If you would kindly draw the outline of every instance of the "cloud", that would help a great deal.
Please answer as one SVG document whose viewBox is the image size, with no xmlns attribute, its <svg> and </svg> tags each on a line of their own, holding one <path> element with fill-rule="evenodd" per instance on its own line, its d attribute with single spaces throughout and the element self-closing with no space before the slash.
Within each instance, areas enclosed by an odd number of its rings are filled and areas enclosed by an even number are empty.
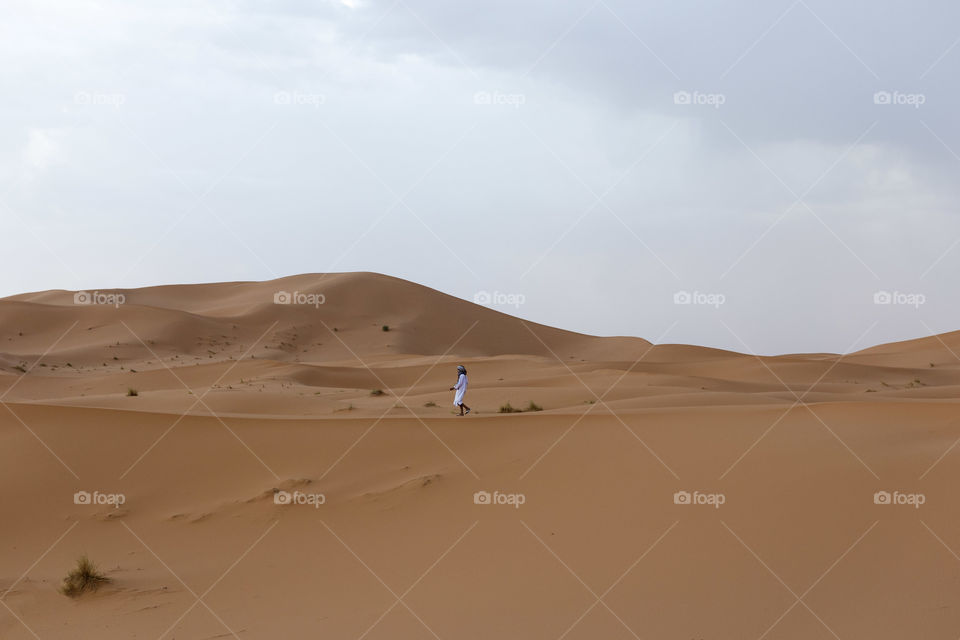
<svg viewBox="0 0 960 640">
<path fill-rule="evenodd" d="M 25 173 L 31 176 L 35 176 L 55 165 L 65 163 L 64 149 L 62 143 L 64 131 L 55 129 L 29 129 L 27 133 L 27 139 L 22 152 L 22 160 Z"/>
<path fill-rule="evenodd" d="M 880 316 L 873 342 L 923 334 L 923 324 L 945 329 L 960 310 L 950 279 L 959 262 L 956 171 L 959 47 L 950 51 L 952 5 L 781 3 L 486 2 L 368 1 L 348 6 L 288 0 L 268 5 L 249 2 L 202 10 L 176 3 L 21 4 L 0 25 L 0 52 L 22 63 L 0 69 L 0 84 L 9 98 L 0 108 L 0 167 L 31 179 L 11 185 L 2 202 L 49 236 L 48 249 L 26 233 L 13 244 L 14 260 L 52 251 L 76 273 L 23 271 L 5 280 L 5 294 L 55 287 L 99 288 L 183 281 L 258 279 L 305 271 L 377 269 L 470 299 L 478 289 L 524 293 L 524 317 L 585 332 L 655 337 L 679 320 L 669 339 L 744 349 L 728 326 L 757 351 L 844 349 Z M 871 305 L 877 289 L 925 292 L 930 303 L 917 313 Z M 728 302 L 719 311 L 672 305 L 675 290 L 724 293 Z M 876 91 L 891 92 L 890 103 L 875 103 Z M 111 250 L 92 253 L 83 248 L 107 244 Z"/>
</svg>

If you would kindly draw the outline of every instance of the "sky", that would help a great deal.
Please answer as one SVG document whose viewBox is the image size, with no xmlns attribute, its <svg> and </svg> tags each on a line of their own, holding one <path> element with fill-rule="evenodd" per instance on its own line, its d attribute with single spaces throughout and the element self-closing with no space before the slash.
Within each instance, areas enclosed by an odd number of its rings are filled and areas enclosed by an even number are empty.
<svg viewBox="0 0 960 640">
<path fill-rule="evenodd" d="M 45 289 L 101 290 L 162 284 L 267 279 L 306 272 L 376 271 L 403 278 L 534 321 L 590 334 L 640 336 L 658 343 L 691 343 L 754 353 L 850 352 L 876 344 L 960 329 L 955 275 L 960 267 L 960 119 L 960 6 L 953 2 L 785 0 L 673 1 L 334 0 L 200 3 L 9 0 L 0 27 L 0 210 L 8 269 L 0 283 L 0 296 Z"/>
</svg>

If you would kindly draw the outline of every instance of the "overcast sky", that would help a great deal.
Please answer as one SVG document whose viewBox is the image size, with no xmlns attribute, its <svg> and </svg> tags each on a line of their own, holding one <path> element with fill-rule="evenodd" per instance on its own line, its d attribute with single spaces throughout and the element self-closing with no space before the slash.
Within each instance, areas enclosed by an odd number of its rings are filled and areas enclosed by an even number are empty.
<svg viewBox="0 0 960 640">
<path fill-rule="evenodd" d="M 609 0 L 547 1 L 356 0 L 198 3 L 11 0 L 0 23 L 0 88 L 0 199 L 6 268 L 0 295 L 52 288 L 101 289 L 173 283 L 264 279 L 306 272 L 373 270 L 415 281 L 472 301 L 477 295 L 503 311 L 566 329 L 768 353 L 856 350 L 874 344 L 959 329 L 960 160 L 960 7 L 954 2 L 783 0 L 700 2 Z"/>
</svg>

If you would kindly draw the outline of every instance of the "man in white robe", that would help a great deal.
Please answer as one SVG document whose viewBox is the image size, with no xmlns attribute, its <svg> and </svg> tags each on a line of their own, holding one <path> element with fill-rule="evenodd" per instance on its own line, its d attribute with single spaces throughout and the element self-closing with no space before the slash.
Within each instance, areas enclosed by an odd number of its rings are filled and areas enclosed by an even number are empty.
<svg viewBox="0 0 960 640">
<path fill-rule="evenodd" d="M 460 416 L 465 415 L 471 411 L 470 407 L 464 404 L 463 400 L 467 389 L 468 383 L 467 373 L 465 367 L 461 365 L 457 366 L 458 378 L 456 385 L 449 389 L 456 391 L 454 402 L 454 405 L 460 407 Z"/>
</svg>

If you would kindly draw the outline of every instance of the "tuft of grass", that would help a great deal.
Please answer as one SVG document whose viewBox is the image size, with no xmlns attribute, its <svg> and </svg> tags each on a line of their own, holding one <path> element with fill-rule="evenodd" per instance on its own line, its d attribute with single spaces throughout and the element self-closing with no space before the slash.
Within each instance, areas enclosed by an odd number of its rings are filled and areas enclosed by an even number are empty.
<svg viewBox="0 0 960 640">
<path fill-rule="evenodd" d="M 382 325 L 382 331 L 387 332 L 391 331 L 389 325 Z"/>
<path fill-rule="evenodd" d="M 26 368 L 21 365 L 15 365 L 13 368 L 18 371 L 25 374 L 27 372 Z"/>
<path fill-rule="evenodd" d="M 424 407 L 435 407 L 438 405 L 433 401 L 429 401 L 424 404 Z"/>
<path fill-rule="evenodd" d="M 385 394 L 384 390 L 378 389 L 374 389 L 370 391 L 370 395 L 373 396 L 381 396 Z"/>
<path fill-rule="evenodd" d="M 88 591 L 94 591 L 104 584 L 110 582 L 109 578 L 101 572 L 84 553 L 77 561 L 77 565 L 65 576 L 61 589 L 62 594 L 72 597 L 77 597 Z"/>
<path fill-rule="evenodd" d="M 499 408 L 499 413 L 515 413 L 537 411 L 541 411 L 544 409 L 532 401 L 529 401 L 527 407 L 522 409 L 514 407 L 508 401 Z"/>
<path fill-rule="evenodd" d="M 126 395 L 129 397 L 133 397 L 138 396 L 138 392 L 136 389 L 132 388 L 128 388 L 127 393 Z"/>
<path fill-rule="evenodd" d="M 523 409 L 515 408 L 511 405 L 509 401 L 505 402 L 499 409 L 498 413 L 515 413 L 522 412 Z"/>
<path fill-rule="evenodd" d="M 876 392 L 876 390 L 871 388 L 868 388 L 865 392 L 869 393 L 872 392 Z"/>
</svg>

